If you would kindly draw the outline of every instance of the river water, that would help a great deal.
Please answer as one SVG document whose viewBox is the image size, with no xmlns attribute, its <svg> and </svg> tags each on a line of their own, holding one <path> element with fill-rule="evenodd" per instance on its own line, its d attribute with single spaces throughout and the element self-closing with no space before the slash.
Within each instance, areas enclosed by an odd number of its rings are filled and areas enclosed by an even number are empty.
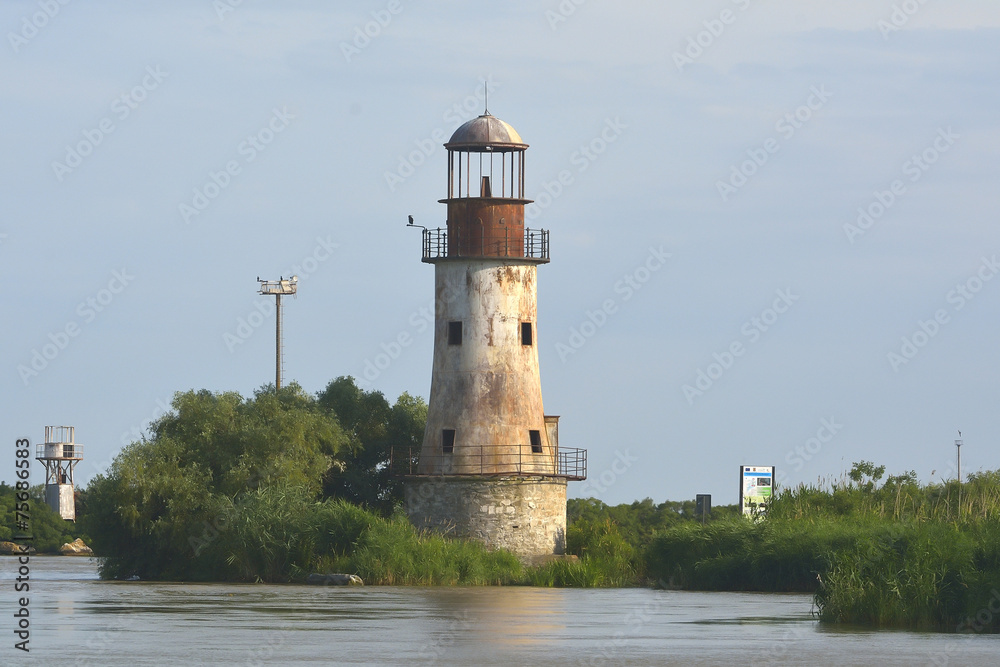
<svg viewBox="0 0 1000 667">
<path fill-rule="evenodd" d="M 100 581 L 90 558 L 32 557 L 30 564 L 30 654 L 13 649 L 18 594 L 14 592 L 16 558 L 2 557 L 4 645 L 0 651 L 1 665 L 331 665 L 335 664 L 554 665 L 992 665 L 1000 664 L 1000 636 L 950 635 L 821 627 L 811 616 L 811 596 L 795 594 L 698 593 L 639 589 L 439 588 L 393 587 L 331 588 L 289 585 L 175 584 Z"/>
</svg>

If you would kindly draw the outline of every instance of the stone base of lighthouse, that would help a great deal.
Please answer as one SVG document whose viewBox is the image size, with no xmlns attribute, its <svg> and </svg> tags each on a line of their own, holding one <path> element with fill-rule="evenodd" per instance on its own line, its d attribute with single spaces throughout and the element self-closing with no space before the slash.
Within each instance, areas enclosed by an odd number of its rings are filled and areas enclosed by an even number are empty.
<svg viewBox="0 0 1000 667">
<path fill-rule="evenodd" d="M 565 554 L 567 479 L 543 476 L 436 476 L 432 477 L 409 477 L 404 484 L 404 497 L 409 520 L 417 529 L 434 531 L 448 536 L 475 539 L 494 549 L 500 548 L 508 550 L 523 558 Z"/>
</svg>

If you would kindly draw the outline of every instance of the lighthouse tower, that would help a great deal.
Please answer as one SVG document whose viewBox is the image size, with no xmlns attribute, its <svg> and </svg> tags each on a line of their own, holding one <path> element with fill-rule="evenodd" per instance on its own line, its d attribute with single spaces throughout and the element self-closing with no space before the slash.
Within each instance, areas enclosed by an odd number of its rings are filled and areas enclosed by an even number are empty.
<svg viewBox="0 0 1000 667">
<path fill-rule="evenodd" d="M 526 145 L 513 127 L 487 112 L 457 128 L 447 144 L 448 172 L 446 229 L 423 229 L 423 261 L 434 265 L 436 305 L 432 380 L 426 428 L 421 450 L 406 458 L 404 489 L 408 517 L 416 527 L 479 540 L 491 547 L 508 549 L 524 557 L 562 554 L 565 547 L 567 481 L 586 478 L 586 450 L 559 448 L 558 417 L 544 415 L 538 357 L 537 268 L 549 261 L 549 232 L 525 228 L 524 170 Z"/>
</svg>

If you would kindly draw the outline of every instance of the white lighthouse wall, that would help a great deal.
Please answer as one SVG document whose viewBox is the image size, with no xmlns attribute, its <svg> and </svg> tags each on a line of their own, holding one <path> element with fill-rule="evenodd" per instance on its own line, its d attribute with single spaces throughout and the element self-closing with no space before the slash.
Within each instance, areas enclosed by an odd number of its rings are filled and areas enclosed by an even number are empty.
<svg viewBox="0 0 1000 667">
<path fill-rule="evenodd" d="M 428 416 L 419 469 L 421 474 L 493 474 L 514 472 L 542 474 L 555 474 L 555 450 L 550 444 L 543 409 L 539 371 L 536 295 L 537 264 L 504 258 L 447 260 L 436 262 L 436 311 L 433 371 Z M 449 322 L 462 322 L 462 345 L 449 345 Z M 442 452 L 443 429 L 455 429 L 454 452 Z M 543 452 L 533 454 L 528 431 L 538 430 Z M 532 344 L 522 345 L 522 322 L 531 323 Z"/>
</svg>

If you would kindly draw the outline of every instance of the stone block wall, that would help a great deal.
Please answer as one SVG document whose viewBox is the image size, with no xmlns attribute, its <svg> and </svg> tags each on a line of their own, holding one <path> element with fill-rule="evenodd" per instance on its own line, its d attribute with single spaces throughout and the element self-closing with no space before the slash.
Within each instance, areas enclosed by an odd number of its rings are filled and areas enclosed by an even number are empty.
<svg viewBox="0 0 1000 667">
<path fill-rule="evenodd" d="M 566 511 L 566 479 L 550 477 L 495 477 L 447 476 L 443 477 L 411 477 L 406 480 L 404 490 L 407 513 L 412 524 L 419 529 L 430 530 L 451 536 L 475 539 L 492 548 L 503 548 L 525 557 L 565 553 Z"/>
</svg>

